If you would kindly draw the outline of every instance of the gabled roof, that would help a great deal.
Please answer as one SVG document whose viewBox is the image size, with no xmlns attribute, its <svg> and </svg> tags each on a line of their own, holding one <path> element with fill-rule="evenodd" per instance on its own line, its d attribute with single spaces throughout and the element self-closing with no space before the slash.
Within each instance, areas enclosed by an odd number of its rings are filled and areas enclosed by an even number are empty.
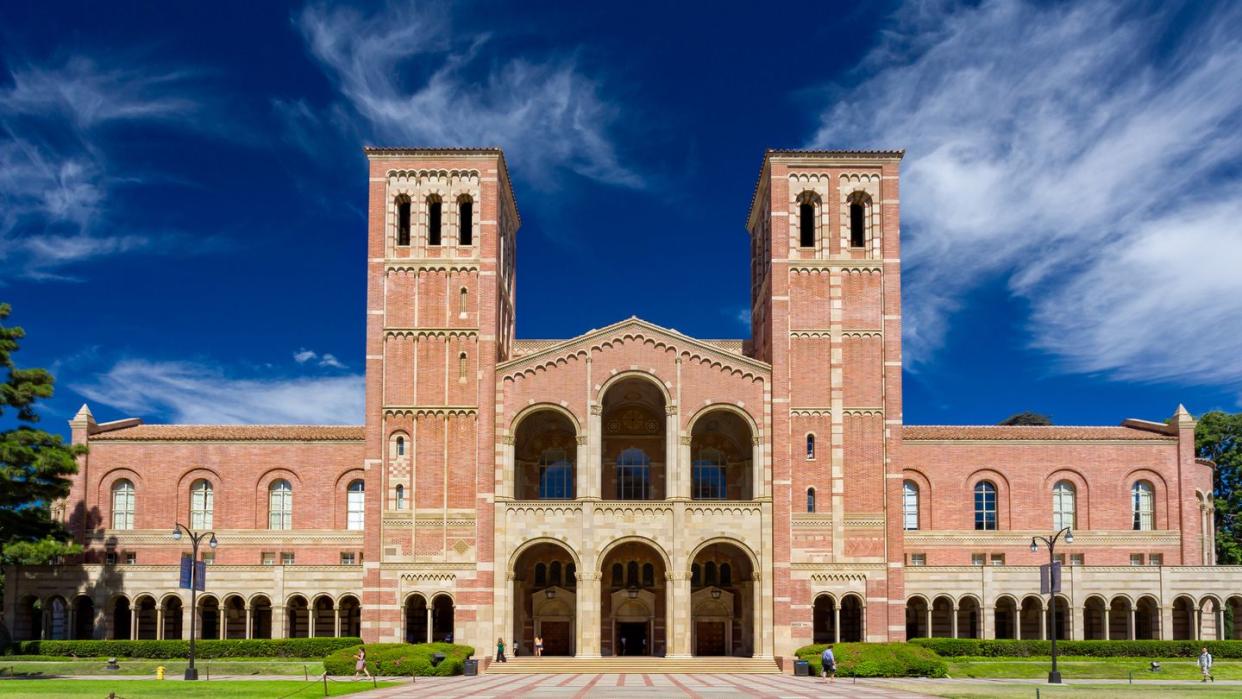
<svg viewBox="0 0 1242 699">
<path fill-rule="evenodd" d="M 531 350 L 497 365 L 498 372 L 530 363 L 535 363 L 543 358 L 553 356 L 603 338 L 635 332 L 662 336 L 683 346 L 693 347 L 722 361 L 733 364 L 743 364 L 766 373 L 772 369 L 768 363 L 731 351 L 729 346 L 722 347 L 719 340 L 710 341 L 693 338 L 670 328 L 666 328 L 641 319 L 635 316 L 598 329 L 594 329 L 574 338 L 558 341 L 538 341 L 542 346 L 525 346 Z"/>
</svg>

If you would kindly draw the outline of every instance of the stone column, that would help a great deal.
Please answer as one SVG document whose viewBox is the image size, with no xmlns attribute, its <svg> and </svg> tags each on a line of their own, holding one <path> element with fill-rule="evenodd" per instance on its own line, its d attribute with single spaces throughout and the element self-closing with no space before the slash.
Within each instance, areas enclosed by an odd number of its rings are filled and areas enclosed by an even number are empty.
<svg viewBox="0 0 1242 699">
<path fill-rule="evenodd" d="M 66 615 L 68 620 L 68 626 L 66 630 L 66 639 L 71 640 L 76 640 L 77 629 L 76 616 L 76 603 L 69 605 Z"/>
<path fill-rule="evenodd" d="M 1111 605 L 1109 605 L 1104 607 L 1103 612 L 1103 632 L 1104 640 L 1111 640 Z"/>
<path fill-rule="evenodd" d="M 596 499 L 600 499 L 602 495 L 601 481 L 602 477 L 602 406 L 597 403 L 591 403 L 589 410 L 587 434 L 588 452 L 586 467 L 582 469 L 587 481 L 582 491 L 585 497 Z"/>
<path fill-rule="evenodd" d="M 685 569 L 672 572 L 670 582 L 673 586 L 672 605 L 674 614 L 673 649 L 672 655 L 679 657 L 689 657 L 691 653 L 690 643 L 691 639 L 691 602 L 690 575 Z"/>
<path fill-rule="evenodd" d="M 245 638 L 250 640 L 253 636 L 253 609 L 249 606 L 244 607 L 245 621 Z"/>
<path fill-rule="evenodd" d="M 1021 615 L 1021 606 L 1016 604 L 1014 614 L 1014 629 L 1015 631 L 1014 636 L 1016 640 L 1022 640 Z"/>
<path fill-rule="evenodd" d="M 1191 620 L 1193 639 L 1197 641 L 1202 640 L 1202 608 L 1195 608 L 1191 616 Z"/>
<path fill-rule="evenodd" d="M 868 604 L 864 601 L 860 606 L 860 635 L 863 642 L 868 642 L 867 614 Z"/>
<path fill-rule="evenodd" d="M 1127 625 L 1127 636 L 1128 640 L 1135 640 L 1136 634 L 1136 610 L 1134 606 L 1131 606 L 1129 610 Z"/>
<path fill-rule="evenodd" d="M 665 637 L 664 650 L 665 656 L 669 656 L 670 650 L 674 647 L 674 640 L 681 630 L 676 628 L 676 610 L 672 602 L 672 575 L 666 571 L 665 578 L 664 598 L 665 604 Z M 651 652 L 655 656 L 654 619 L 652 625 Z"/>
<path fill-rule="evenodd" d="M 1084 607 L 1078 607 L 1072 609 L 1071 613 L 1073 614 L 1075 623 L 1073 625 L 1071 638 L 1074 640 L 1084 640 L 1085 636 L 1086 612 Z"/>
<path fill-rule="evenodd" d="M 138 608 L 135 606 L 131 606 L 130 615 L 130 629 L 129 636 L 131 640 L 137 640 L 139 635 L 138 632 Z M 47 625 L 46 622 L 43 626 L 43 632 L 44 638 L 46 638 L 47 630 Z"/>
<path fill-rule="evenodd" d="M 752 613 L 751 617 L 752 637 L 752 652 L 755 657 L 764 656 L 767 652 L 763 645 L 763 634 L 768 622 L 764 613 L 763 594 L 763 581 L 752 576 Z"/>
<path fill-rule="evenodd" d="M 579 640 L 577 647 L 577 657 L 598 658 L 601 653 L 600 627 L 602 622 L 601 611 L 601 594 L 600 583 L 601 575 L 595 571 L 596 562 L 584 558 L 582 562 L 584 569 L 578 572 L 577 609 L 577 620 Z"/>
<path fill-rule="evenodd" d="M 833 643 L 839 643 L 841 639 L 840 628 L 840 608 L 839 603 L 834 602 L 833 615 L 834 622 L 833 629 Z M 930 630 L 931 615 L 929 610 L 928 619 Z"/>
<path fill-rule="evenodd" d="M 334 606 L 333 612 L 334 618 L 334 637 L 340 637 L 341 635 L 340 631 L 341 611 L 338 607 Z"/>
<path fill-rule="evenodd" d="M 271 619 L 271 628 L 272 638 L 287 638 L 288 634 L 285 619 L 285 609 L 284 605 L 276 604 L 274 600 L 271 607 L 272 618 Z"/>
<path fill-rule="evenodd" d="M 1048 609 L 1046 608 L 1041 610 L 1040 619 L 1040 628 L 1039 632 L 1041 640 L 1049 640 L 1047 627 Z"/>
<path fill-rule="evenodd" d="M 185 603 L 183 599 L 182 610 L 182 638 L 188 640 L 190 637 L 190 633 L 192 616 L 195 612 L 190 605 Z"/>
<path fill-rule="evenodd" d="M 683 481 L 689 481 L 689 478 L 683 477 L 682 466 L 680 462 L 678 409 L 676 405 L 666 405 L 665 463 L 666 475 L 665 499 L 689 496 L 689 484 L 683 485 Z"/>
<path fill-rule="evenodd" d="M 157 640 L 164 640 L 164 619 L 165 611 L 162 605 L 156 607 L 156 623 L 155 636 Z"/>
<path fill-rule="evenodd" d="M 933 612 L 932 605 L 929 604 L 926 608 L 925 618 L 927 637 L 933 637 Z"/>
<path fill-rule="evenodd" d="M 691 449 L 691 435 L 683 435 L 678 441 L 679 454 L 678 459 L 680 466 L 686 477 L 681 479 L 678 488 L 677 496 L 688 500 L 691 499 L 693 478 L 693 473 Z"/>
<path fill-rule="evenodd" d="M 957 606 L 952 606 L 950 623 L 951 631 L 951 637 L 956 639 L 959 635 L 958 624 L 958 614 L 959 610 Z"/>
<path fill-rule="evenodd" d="M 432 642 L 433 609 L 431 601 L 429 599 L 425 610 L 426 625 L 425 632 L 425 642 L 428 643 Z"/>
<path fill-rule="evenodd" d="M 217 639 L 222 640 L 226 638 L 227 619 L 226 610 L 223 605 L 218 605 L 217 610 Z"/>
</svg>

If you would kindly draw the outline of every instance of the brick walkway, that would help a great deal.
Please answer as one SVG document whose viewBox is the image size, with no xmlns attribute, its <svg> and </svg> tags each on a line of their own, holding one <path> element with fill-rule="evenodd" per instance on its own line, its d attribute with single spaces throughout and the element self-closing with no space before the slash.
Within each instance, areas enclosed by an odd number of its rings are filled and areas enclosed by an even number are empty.
<svg viewBox="0 0 1242 699">
<path fill-rule="evenodd" d="M 477 677 L 421 678 L 414 684 L 351 695 L 360 699 L 394 699 L 403 698 L 434 699 L 464 697 L 625 697 L 629 696 L 709 698 L 720 697 L 762 697 L 768 699 L 791 697 L 832 697 L 887 698 L 925 696 L 894 689 L 866 681 L 839 680 L 834 684 L 826 684 L 816 679 L 783 675 L 732 674 L 710 675 L 686 674 L 630 674 L 516 675 L 485 675 Z"/>
</svg>

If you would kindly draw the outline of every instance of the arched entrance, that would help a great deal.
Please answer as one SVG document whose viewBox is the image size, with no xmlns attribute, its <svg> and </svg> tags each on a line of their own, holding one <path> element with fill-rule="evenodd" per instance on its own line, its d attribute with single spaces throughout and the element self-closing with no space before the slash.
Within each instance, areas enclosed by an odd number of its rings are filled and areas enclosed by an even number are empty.
<svg viewBox="0 0 1242 699">
<path fill-rule="evenodd" d="M 1234 596 L 1226 599 L 1225 632 L 1224 637 L 1231 640 L 1242 640 L 1242 596 Z"/>
<path fill-rule="evenodd" d="M 1110 640 L 1126 640 L 1130 638 L 1130 613 L 1131 607 L 1129 598 L 1118 596 L 1111 601 L 1109 612 L 1109 622 L 1108 627 Z"/>
<path fill-rule="evenodd" d="M 454 641 L 454 604 L 451 596 L 441 593 L 432 598 L 432 640 L 436 642 L 445 642 L 450 643 Z"/>
<path fill-rule="evenodd" d="M 928 608 L 926 599 L 920 596 L 909 598 L 906 605 L 906 639 L 929 637 L 929 632 L 927 625 Z M 815 643 L 828 642 L 821 641 L 816 638 Z"/>
<path fill-rule="evenodd" d="M 229 639 L 246 639 L 246 612 L 244 599 L 236 594 L 226 598 L 224 608 L 224 638 Z"/>
<path fill-rule="evenodd" d="M 1155 640 L 1160 638 L 1159 631 L 1160 617 L 1158 609 L 1158 604 L 1152 596 L 1141 597 L 1136 605 L 1135 626 L 1135 638 L 1139 640 Z"/>
<path fill-rule="evenodd" d="M 1018 626 L 1018 608 L 1015 599 L 1006 595 L 996 600 L 994 612 L 995 638 L 1000 639 L 1015 639 Z"/>
<path fill-rule="evenodd" d="M 515 561 L 513 567 L 513 626 L 511 638 L 517 642 L 521 653 L 534 654 L 534 637 L 539 636 L 543 639 L 543 654 L 549 656 L 571 656 L 577 654 L 577 572 L 573 554 L 566 546 L 551 542 L 541 542 L 524 548 Z"/>
<path fill-rule="evenodd" d="M 837 641 L 837 611 L 835 599 L 829 594 L 824 593 L 815 597 L 813 608 L 813 643 L 832 643 Z"/>
<path fill-rule="evenodd" d="M 708 411 L 696 419 L 692 428 L 691 449 L 690 497 L 696 500 L 751 500 L 754 492 L 752 461 L 754 436 L 750 426 L 741 416 L 731 410 L 721 408 Z"/>
<path fill-rule="evenodd" d="M 954 606 L 951 598 L 943 595 L 936 597 L 933 601 L 931 632 L 933 638 L 949 638 L 953 637 L 952 629 L 953 625 Z"/>
<path fill-rule="evenodd" d="M 326 595 L 322 595 L 314 599 L 312 616 L 311 637 L 330 637 L 335 635 L 335 617 L 334 604 L 332 598 Z"/>
<path fill-rule="evenodd" d="M 754 655 L 754 595 L 756 582 L 750 556 L 736 544 L 718 541 L 703 548 L 694 556 L 691 567 L 691 654 L 699 656 L 729 656 L 750 657 Z"/>
<path fill-rule="evenodd" d="M 841 642 L 862 642 L 865 638 L 866 631 L 865 616 L 865 608 L 861 596 L 851 593 L 844 596 L 841 601 Z"/>
<path fill-rule="evenodd" d="M 667 637 L 665 623 L 667 598 L 666 569 L 663 555 L 651 544 L 638 540 L 631 540 L 614 545 L 603 558 L 601 564 L 601 654 L 606 655 L 666 655 Z"/>
<path fill-rule="evenodd" d="M 153 640 L 157 638 L 158 617 L 156 600 L 152 596 L 144 595 L 137 598 L 134 603 L 137 626 L 134 637 L 139 640 Z"/>
<path fill-rule="evenodd" d="M 405 616 L 405 639 L 407 643 L 423 643 L 430 642 L 430 629 L 431 625 L 430 612 L 426 599 L 422 594 L 415 593 L 407 596 L 404 604 Z"/>
<path fill-rule="evenodd" d="M 514 498 L 520 500 L 575 499 L 578 478 L 576 472 L 577 436 L 573 422 L 562 412 L 550 408 L 538 410 L 523 417 L 516 431 L 514 445 Z"/>
<path fill-rule="evenodd" d="M 652 381 L 636 377 L 620 379 L 609 387 L 603 397 L 601 423 L 602 431 L 601 493 L 604 500 L 661 500 L 665 498 L 666 484 L 666 426 L 668 419 L 664 394 Z"/>
<path fill-rule="evenodd" d="M 50 640 L 69 640 L 69 619 L 68 606 L 63 597 L 59 596 L 54 596 L 47 601 L 48 615 L 47 622 L 48 626 L 46 634 Z"/>
<path fill-rule="evenodd" d="M 199 603 L 200 616 L 198 630 L 200 639 L 221 639 L 221 626 L 220 603 L 214 596 L 199 596 Z"/>
<path fill-rule="evenodd" d="M 1106 636 L 1105 629 L 1105 615 L 1106 606 L 1102 597 L 1094 596 L 1087 599 L 1084 606 L 1084 640 L 1105 640 Z"/>
<path fill-rule="evenodd" d="M 181 640 L 183 636 L 183 615 L 184 607 L 181 599 L 175 595 L 166 597 L 163 601 L 163 621 L 162 638 L 166 640 Z"/>
<path fill-rule="evenodd" d="M 131 636 L 132 616 L 130 602 L 128 598 L 123 596 L 119 596 L 113 601 L 112 610 L 112 639 L 119 640 L 131 640 Z"/>
<path fill-rule="evenodd" d="M 982 637 L 982 617 L 980 612 L 981 606 L 975 597 L 968 595 L 963 597 L 958 601 L 957 622 L 957 638 L 966 638 L 977 639 Z"/>
<path fill-rule="evenodd" d="M 13 632 L 15 640 L 38 640 L 42 638 L 43 628 L 43 602 L 33 595 L 27 595 L 19 601 Z M 128 607 L 125 612 L 128 614 Z"/>
<path fill-rule="evenodd" d="M 288 600 L 286 606 L 286 638 L 304 638 L 309 637 L 310 621 L 309 606 L 305 597 L 301 595 L 293 595 Z"/>
<path fill-rule="evenodd" d="M 1023 599 L 1020 614 L 1019 630 L 1020 634 L 1019 638 L 1025 640 L 1044 640 L 1045 612 L 1042 601 L 1039 597 L 1028 596 Z"/>
<path fill-rule="evenodd" d="M 339 630 L 338 636 L 347 637 L 360 637 L 361 625 L 361 608 L 358 599 L 352 595 L 345 595 L 337 602 L 337 610 Z"/>
<path fill-rule="evenodd" d="M 251 638 L 260 639 L 272 639 L 272 623 L 273 613 L 271 601 L 267 596 L 260 595 L 252 598 L 250 605 L 251 625 Z"/>
<path fill-rule="evenodd" d="M 95 608 L 93 600 L 89 597 L 84 595 L 79 595 L 74 601 L 74 627 L 73 638 L 81 640 L 89 640 L 95 638 Z"/>
</svg>

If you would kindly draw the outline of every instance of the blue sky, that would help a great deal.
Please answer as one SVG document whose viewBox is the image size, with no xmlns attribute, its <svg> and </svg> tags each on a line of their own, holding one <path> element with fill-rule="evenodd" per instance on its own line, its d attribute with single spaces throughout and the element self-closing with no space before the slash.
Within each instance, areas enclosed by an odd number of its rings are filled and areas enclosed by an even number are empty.
<svg viewBox="0 0 1242 699">
<path fill-rule="evenodd" d="M 366 177 L 362 145 L 498 145 L 506 150 L 524 222 L 518 241 L 518 336 L 563 338 L 633 315 L 704 338 L 748 336 L 746 209 L 765 147 L 906 148 L 902 188 L 905 337 L 905 418 L 908 423 L 991 423 L 1025 409 L 1050 413 L 1059 424 L 1114 424 L 1124 417 L 1164 418 L 1182 401 L 1194 412 L 1238 408 L 1242 390 L 1242 10 L 1236 3 L 856 3 L 807 7 L 795 18 L 770 6 L 729 8 L 665 2 L 334 5 L 261 3 L 61 4 L 10 2 L 0 9 L 0 295 L 29 334 L 19 362 L 54 369 L 60 388 L 44 412 L 55 429 L 87 399 L 101 421 L 136 414 L 151 422 L 360 422 Z"/>
</svg>

